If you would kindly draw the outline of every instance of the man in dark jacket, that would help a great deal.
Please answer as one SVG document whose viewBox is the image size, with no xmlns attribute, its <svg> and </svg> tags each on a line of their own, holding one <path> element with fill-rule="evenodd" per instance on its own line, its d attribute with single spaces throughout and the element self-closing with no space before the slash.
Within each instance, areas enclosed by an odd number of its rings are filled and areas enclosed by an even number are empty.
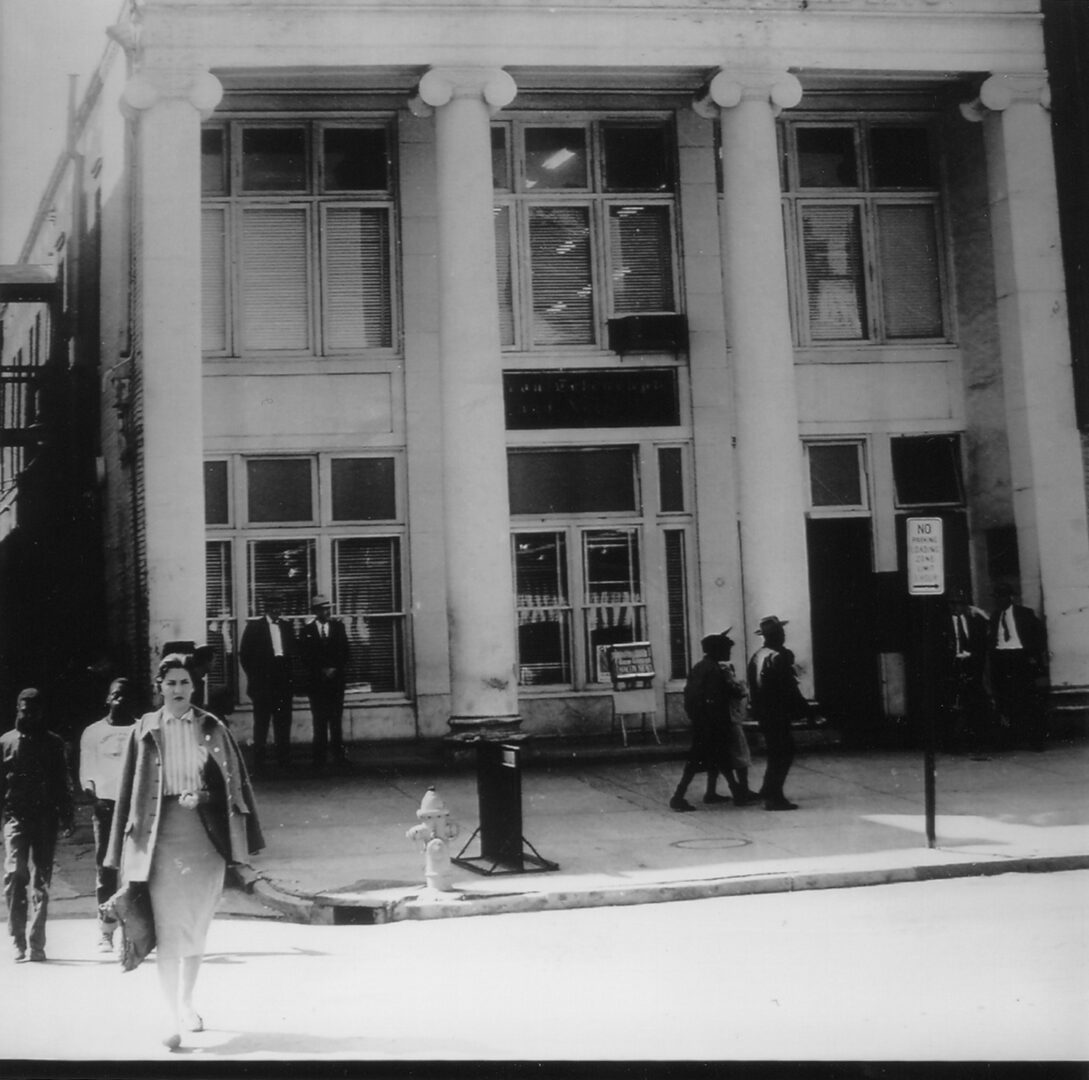
<svg viewBox="0 0 1089 1080">
<path fill-rule="evenodd" d="M 1032 750 L 1043 750 L 1045 741 L 1044 714 L 1037 682 L 1047 675 L 1047 652 L 1043 625 L 1031 608 L 1014 603 L 1013 590 L 1006 584 L 995 587 L 994 596 L 997 607 L 991 617 L 989 638 L 992 687 L 998 712 L 1007 720 L 1012 738 L 1023 737 Z"/>
<path fill-rule="evenodd" d="M 747 672 L 752 712 L 764 738 L 767 762 L 761 793 L 764 798 L 766 810 L 781 811 L 797 809 L 797 804 L 786 799 L 783 787 L 794 757 L 793 721 L 813 713 L 812 707 L 799 689 L 794 666 L 794 653 L 784 645 L 786 621 L 772 615 L 761 619 L 757 633 L 763 637 L 763 646 L 754 653 L 749 662 Z"/>
<path fill-rule="evenodd" d="M 951 752 L 979 752 L 987 748 L 991 737 L 992 707 L 984 682 L 988 647 L 988 618 L 985 612 L 971 605 L 963 587 L 951 592 L 949 613 L 942 639 L 944 661 L 942 669 L 946 691 L 945 709 L 946 723 L 943 735 L 943 746 Z"/>
<path fill-rule="evenodd" d="M 728 663 L 734 643 L 726 630 L 720 634 L 707 635 L 701 642 L 704 655 L 689 672 L 684 694 L 685 709 L 691 723 L 692 741 L 681 779 L 670 801 L 670 809 L 681 812 L 695 810 L 685 797 L 689 784 L 698 772 L 706 772 L 707 780 L 703 802 L 710 804 L 729 801 L 727 797 L 718 795 L 715 789 L 719 772 L 726 779 L 736 805 L 742 806 L 758 798 L 747 786 L 747 768 L 743 776 L 735 775 L 730 749 L 731 706 L 735 706 L 744 696 L 744 687 L 737 682 Z"/>
<path fill-rule="evenodd" d="M 63 739 L 47 729 L 39 690 L 27 688 L 17 696 L 16 727 L 0 736 L 0 803 L 4 843 L 4 890 L 8 913 L 8 931 L 12 940 L 15 962 L 45 961 L 45 928 L 58 827 L 71 832 L 73 811 Z M 27 928 L 28 906 L 32 907 L 29 932 Z"/>
<path fill-rule="evenodd" d="M 292 657 L 295 653 L 295 640 L 291 623 L 281 618 L 282 600 L 274 595 L 264 603 L 264 615 L 247 623 L 240 642 L 239 658 L 247 679 L 247 691 L 253 703 L 253 726 L 254 766 L 257 771 L 264 765 L 269 725 L 272 721 L 277 764 L 289 766 L 292 717 Z"/>
<path fill-rule="evenodd" d="M 330 617 L 331 606 L 328 597 L 318 593 L 311 602 L 314 619 L 305 624 L 300 634 L 300 653 L 306 668 L 313 729 L 313 762 L 316 767 L 324 766 L 329 748 L 335 761 L 344 764 L 347 760 L 343 743 L 342 720 L 347 665 L 349 657 L 349 644 L 346 630 L 342 621 Z"/>
</svg>

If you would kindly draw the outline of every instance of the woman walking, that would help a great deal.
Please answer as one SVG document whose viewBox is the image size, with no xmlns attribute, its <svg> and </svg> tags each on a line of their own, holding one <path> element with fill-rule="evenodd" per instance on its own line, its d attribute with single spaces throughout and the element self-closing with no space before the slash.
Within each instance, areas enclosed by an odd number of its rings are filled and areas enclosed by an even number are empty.
<svg viewBox="0 0 1089 1080">
<path fill-rule="evenodd" d="M 180 1047 L 182 1030 L 201 1031 L 204 1023 L 191 1002 L 203 955 L 207 932 L 222 891 L 226 866 L 262 849 L 263 842 L 248 775 L 234 739 L 220 719 L 190 704 L 195 689 L 190 657 L 175 653 L 161 660 L 156 681 L 163 703 L 158 711 L 145 714 L 135 723 L 125 755 L 106 864 L 120 868 L 124 882 L 147 881 L 155 923 L 158 973 L 169 1016 L 169 1029 L 162 1042 L 170 1051 Z"/>
</svg>

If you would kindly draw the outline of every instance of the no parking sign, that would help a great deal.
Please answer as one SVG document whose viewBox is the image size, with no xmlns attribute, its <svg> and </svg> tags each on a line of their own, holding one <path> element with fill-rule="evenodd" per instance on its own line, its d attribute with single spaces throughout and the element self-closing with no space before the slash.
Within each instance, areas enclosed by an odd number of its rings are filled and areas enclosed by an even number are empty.
<svg viewBox="0 0 1089 1080">
<path fill-rule="evenodd" d="M 944 565 L 943 524 L 941 517 L 913 517 L 907 519 L 907 563 L 909 596 L 939 596 L 945 593 Z"/>
</svg>

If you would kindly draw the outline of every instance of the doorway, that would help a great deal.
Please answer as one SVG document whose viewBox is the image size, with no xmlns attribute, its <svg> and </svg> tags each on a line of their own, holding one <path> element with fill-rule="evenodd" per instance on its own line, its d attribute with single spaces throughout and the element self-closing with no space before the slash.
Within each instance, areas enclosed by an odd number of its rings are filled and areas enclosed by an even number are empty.
<svg viewBox="0 0 1089 1080">
<path fill-rule="evenodd" d="M 869 745 L 877 739 L 882 724 L 877 637 L 872 631 L 875 606 L 871 522 L 865 517 L 843 518 L 814 518 L 807 520 L 807 538 L 815 694 L 823 715 L 834 725 L 849 745 Z"/>
</svg>

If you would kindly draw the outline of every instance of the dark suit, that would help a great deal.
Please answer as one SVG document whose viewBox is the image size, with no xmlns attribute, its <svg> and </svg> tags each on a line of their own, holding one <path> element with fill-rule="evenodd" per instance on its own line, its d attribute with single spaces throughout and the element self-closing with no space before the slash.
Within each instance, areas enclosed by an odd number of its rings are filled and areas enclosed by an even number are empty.
<svg viewBox="0 0 1089 1080">
<path fill-rule="evenodd" d="M 989 633 L 991 676 L 996 708 L 1009 721 L 1011 736 L 1022 735 L 1034 750 L 1042 748 L 1044 741 L 1044 713 L 1036 681 L 1047 674 L 1046 645 L 1043 625 L 1032 610 L 1020 605 L 1012 604 L 995 612 L 991 616 Z M 1009 633 L 1007 618 L 1011 619 L 1020 647 L 1014 648 L 1003 647 Z"/>
<path fill-rule="evenodd" d="M 291 657 L 297 652 L 291 624 L 282 619 L 276 621 L 281 634 L 282 656 L 274 655 L 269 619 L 263 616 L 247 623 L 240 642 L 239 658 L 247 679 L 247 691 L 253 703 L 255 763 L 263 763 L 270 719 L 272 720 L 277 762 L 287 764 L 290 757 L 290 741 L 292 717 L 292 682 Z"/>
<path fill-rule="evenodd" d="M 989 625 L 987 616 L 979 609 L 966 605 L 960 612 L 950 611 L 943 622 L 945 630 L 942 636 L 943 674 L 942 682 L 946 691 L 945 699 L 946 725 L 943 742 L 947 750 L 956 751 L 980 750 L 991 734 L 991 705 L 984 682 L 988 651 Z"/>
<path fill-rule="evenodd" d="M 750 659 L 747 670 L 752 715 L 757 722 L 765 742 L 767 761 L 761 793 L 769 803 L 786 802 L 783 787 L 794 757 L 793 721 L 809 715 L 811 706 L 800 690 L 794 668 L 794 653 L 784 646 L 766 653 L 760 650 Z"/>
<path fill-rule="evenodd" d="M 313 759 L 316 764 L 324 763 L 329 745 L 335 759 L 344 759 L 342 719 L 347 664 L 349 657 L 349 642 L 343 622 L 329 618 L 324 624 L 325 632 L 323 636 L 321 623 L 315 619 L 304 625 L 299 642 L 301 656 L 306 667 L 313 728 Z"/>
</svg>

